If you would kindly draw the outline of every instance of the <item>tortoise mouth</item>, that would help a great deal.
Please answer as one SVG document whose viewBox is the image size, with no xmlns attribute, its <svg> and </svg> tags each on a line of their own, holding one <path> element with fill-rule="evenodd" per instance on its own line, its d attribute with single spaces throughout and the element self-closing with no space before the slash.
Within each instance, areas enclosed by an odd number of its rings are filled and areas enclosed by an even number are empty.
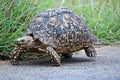
<svg viewBox="0 0 120 80">
<path fill-rule="evenodd" d="M 18 46 L 26 46 L 23 44 L 15 44 Z"/>
<path fill-rule="evenodd" d="M 22 48 L 26 48 L 27 46 L 28 45 L 20 44 L 15 44 L 18 46 Z"/>
<path fill-rule="evenodd" d="M 20 47 L 24 46 L 25 47 L 27 45 L 20 43 L 18 40 L 16 43 L 17 46 L 22 46 Z"/>
<path fill-rule="evenodd" d="M 23 45 L 19 43 L 21 42 L 17 41 L 16 40 L 16 45 L 20 46 L 21 45 Z"/>
</svg>

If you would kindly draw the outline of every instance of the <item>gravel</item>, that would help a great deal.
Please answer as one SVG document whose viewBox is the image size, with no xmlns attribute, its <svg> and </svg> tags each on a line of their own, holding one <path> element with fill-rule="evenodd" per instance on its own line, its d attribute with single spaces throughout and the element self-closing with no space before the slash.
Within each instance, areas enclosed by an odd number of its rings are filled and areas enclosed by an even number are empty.
<svg viewBox="0 0 120 80">
<path fill-rule="evenodd" d="M 18 66 L 13 66 L 8 62 L 10 61 L 0 61 L 0 80 L 120 80 L 120 46 L 103 46 L 100 48 L 96 48 L 98 55 L 96 59 L 91 59 L 87 57 L 86 56 L 83 50 L 79 52 L 81 54 L 75 54 L 74 53 L 73 58 L 69 59 L 62 59 L 62 63 L 61 66 L 57 67 L 52 66 L 50 61 L 49 60 L 49 59 L 36 60 L 22 61 L 20 65 Z"/>
</svg>

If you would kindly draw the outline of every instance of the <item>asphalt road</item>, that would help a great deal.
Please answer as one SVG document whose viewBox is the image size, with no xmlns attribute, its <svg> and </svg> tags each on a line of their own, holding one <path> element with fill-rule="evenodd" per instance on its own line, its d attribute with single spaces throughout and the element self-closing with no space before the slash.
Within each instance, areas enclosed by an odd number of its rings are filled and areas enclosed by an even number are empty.
<svg viewBox="0 0 120 80">
<path fill-rule="evenodd" d="M 70 59 L 62 59 L 62 65 L 59 67 L 53 67 L 48 59 L 42 60 L 30 60 L 26 62 L 22 62 L 19 66 L 13 66 L 7 61 L 0 61 L 0 80 L 120 80 L 120 46 L 105 46 L 101 48 L 96 48 L 98 55 L 96 59 L 91 59 L 85 56 L 84 50 L 79 52 L 81 54 L 76 54 Z"/>
</svg>

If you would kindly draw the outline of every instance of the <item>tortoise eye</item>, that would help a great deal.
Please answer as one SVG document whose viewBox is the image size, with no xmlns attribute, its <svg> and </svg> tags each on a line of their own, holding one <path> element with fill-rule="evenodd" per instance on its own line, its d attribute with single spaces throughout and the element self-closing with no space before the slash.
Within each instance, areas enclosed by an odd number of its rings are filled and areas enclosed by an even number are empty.
<svg viewBox="0 0 120 80">
<path fill-rule="evenodd" d="M 26 40 L 21 40 L 19 41 L 24 42 Z"/>
</svg>

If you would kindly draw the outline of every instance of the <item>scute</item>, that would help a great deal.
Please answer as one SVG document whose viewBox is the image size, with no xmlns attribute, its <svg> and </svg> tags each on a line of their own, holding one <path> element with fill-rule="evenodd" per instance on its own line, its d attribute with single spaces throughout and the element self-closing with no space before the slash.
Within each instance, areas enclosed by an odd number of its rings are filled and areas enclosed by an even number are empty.
<svg viewBox="0 0 120 80">
<path fill-rule="evenodd" d="M 97 39 L 95 37 L 90 31 L 87 27 L 87 26 L 84 21 L 85 20 L 83 20 L 71 11 L 65 8 L 58 8 L 60 9 L 56 9 L 48 10 L 44 11 L 33 19 L 30 24 L 30 26 L 27 31 L 27 33 L 32 33 L 36 39 L 38 39 L 43 43 L 46 45 L 49 45 L 56 48 L 67 47 L 77 45 L 83 45 L 85 46 L 90 45 L 96 43 Z"/>
</svg>

